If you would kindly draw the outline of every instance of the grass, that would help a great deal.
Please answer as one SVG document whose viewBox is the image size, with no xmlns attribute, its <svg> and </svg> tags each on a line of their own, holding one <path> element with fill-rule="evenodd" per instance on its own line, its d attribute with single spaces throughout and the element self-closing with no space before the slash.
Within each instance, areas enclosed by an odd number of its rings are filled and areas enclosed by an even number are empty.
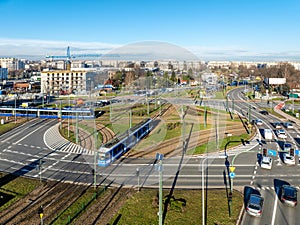
<svg viewBox="0 0 300 225">
<path fill-rule="evenodd" d="M 224 92 L 222 91 L 219 91 L 215 92 L 214 100 L 215 99 L 225 99 Z"/>
<path fill-rule="evenodd" d="M 21 199 L 25 196 L 31 192 L 37 187 L 41 184 L 39 182 L 38 180 L 21 177 L 15 176 L 11 174 L 5 174 L 1 173 L 0 182 L 0 192 L 13 196 L 12 197 L 11 199 L 0 206 L 0 211 L 1 211 Z M 6 178 L 12 180 L 7 183 L 3 185 L 3 181 L 4 183 Z"/>
<path fill-rule="evenodd" d="M 55 219 L 51 224 L 55 225 L 55 224 L 59 225 L 64 224 L 69 224 L 69 221 L 73 220 L 75 218 L 80 215 L 80 214 L 92 201 L 96 199 L 95 196 L 95 192 L 94 190 L 90 188 L 74 202 Z"/>
<path fill-rule="evenodd" d="M 0 135 L 1 135 L 18 126 L 18 124 L 12 123 L 7 123 L 5 124 L 0 124 Z"/>
<path fill-rule="evenodd" d="M 139 192 L 129 199 L 127 201 L 123 207 L 112 219 L 109 224 L 128 224 L 132 225 L 139 224 L 158 224 L 158 218 L 157 214 L 158 210 L 158 206 L 157 202 L 158 197 L 157 190 L 147 190 L 147 189 Z M 202 209 L 201 198 L 202 200 L 201 190 L 175 190 L 173 194 L 174 198 L 182 201 L 172 201 L 173 205 L 169 205 L 164 221 L 164 225 L 180 225 L 184 224 L 189 225 L 202 224 Z M 207 197 L 207 224 L 221 224 L 232 225 L 236 223 L 241 208 L 243 204 L 243 197 L 239 192 L 233 191 L 233 200 L 231 208 L 232 214 L 229 218 L 228 202 L 227 200 L 226 189 L 221 190 L 208 190 Z M 162 195 L 166 196 L 169 194 L 169 190 L 164 190 Z M 185 206 L 178 203 L 185 201 L 186 205 Z"/>
<path fill-rule="evenodd" d="M 231 148 L 239 145 L 242 144 L 241 139 L 245 140 L 249 140 L 250 137 L 252 137 L 248 134 L 241 134 L 243 135 L 231 136 L 231 137 L 227 139 L 219 140 L 220 147 L 219 145 L 219 150 L 225 150 L 225 145 L 227 150 Z M 190 151 L 186 152 L 189 154 L 202 154 L 208 152 L 215 152 L 217 148 L 217 146 L 216 141 L 212 141 L 198 146 L 194 149 Z"/>
</svg>

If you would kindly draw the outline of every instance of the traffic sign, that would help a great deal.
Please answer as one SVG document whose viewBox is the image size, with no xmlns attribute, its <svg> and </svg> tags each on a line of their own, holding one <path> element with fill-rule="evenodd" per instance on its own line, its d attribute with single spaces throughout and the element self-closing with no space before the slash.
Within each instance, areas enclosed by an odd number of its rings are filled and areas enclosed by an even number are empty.
<svg viewBox="0 0 300 225">
<path fill-rule="evenodd" d="M 230 172 L 234 172 L 235 171 L 235 167 L 234 166 L 230 166 L 229 168 Z"/>
<path fill-rule="evenodd" d="M 229 175 L 230 178 L 234 178 L 235 177 L 235 173 L 234 172 L 230 172 Z"/>
<path fill-rule="evenodd" d="M 268 155 L 275 156 L 277 155 L 277 151 L 275 150 L 268 149 Z"/>
</svg>

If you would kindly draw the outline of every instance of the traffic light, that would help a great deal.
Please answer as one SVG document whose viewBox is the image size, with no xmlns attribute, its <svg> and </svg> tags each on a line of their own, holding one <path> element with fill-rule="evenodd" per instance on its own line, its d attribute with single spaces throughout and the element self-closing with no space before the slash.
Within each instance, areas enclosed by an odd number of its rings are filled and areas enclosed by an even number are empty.
<svg viewBox="0 0 300 225">
<path fill-rule="evenodd" d="M 229 192 L 228 197 L 228 201 L 231 202 L 232 202 L 232 192 Z"/>
<path fill-rule="evenodd" d="M 263 156 L 267 156 L 267 149 L 265 147 L 263 150 Z"/>
<path fill-rule="evenodd" d="M 290 156 L 294 156 L 294 149 L 290 149 Z"/>
<path fill-rule="evenodd" d="M 38 209 L 38 214 L 40 214 L 38 215 L 43 214 L 43 207 L 41 205 Z"/>
</svg>

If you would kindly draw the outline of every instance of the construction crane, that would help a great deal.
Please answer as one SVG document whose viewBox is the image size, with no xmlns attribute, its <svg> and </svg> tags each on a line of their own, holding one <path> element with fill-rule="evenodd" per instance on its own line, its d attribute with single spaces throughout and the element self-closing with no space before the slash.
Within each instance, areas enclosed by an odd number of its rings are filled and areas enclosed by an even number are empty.
<svg viewBox="0 0 300 225">
<path fill-rule="evenodd" d="M 90 58 L 101 57 L 104 55 L 102 54 L 79 54 L 71 55 L 70 52 L 70 48 L 68 45 L 66 55 L 47 55 L 46 58 L 49 59 L 53 60 L 56 59 L 65 59 L 70 61 L 72 57 L 73 58 Z"/>
<path fill-rule="evenodd" d="M 66 61 L 66 64 L 67 70 L 70 70 L 71 64 L 71 59 L 70 48 L 68 45 L 66 55 L 50 55 L 45 57 L 48 59 L 53 60 L 58 59 L 62 59 Z M 72 58 L 76 58 L 74 57 L 72 56 Z"/>
</svg>

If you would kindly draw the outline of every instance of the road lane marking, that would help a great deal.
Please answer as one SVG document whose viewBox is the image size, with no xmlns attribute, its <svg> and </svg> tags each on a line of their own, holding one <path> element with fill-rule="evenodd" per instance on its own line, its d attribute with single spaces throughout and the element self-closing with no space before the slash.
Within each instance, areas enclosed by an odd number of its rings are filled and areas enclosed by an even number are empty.
<svg viewBox="0 0 300 225">
<path fill-rule="evenodd" d="M 275 202 L 273 210 L 272 218 L 271 225 L 274 225 L 275 223 L 275 218 L 277 209 L 278 201 L 278 197 L 276 192 L 275 198 Z"/>
</svg>

